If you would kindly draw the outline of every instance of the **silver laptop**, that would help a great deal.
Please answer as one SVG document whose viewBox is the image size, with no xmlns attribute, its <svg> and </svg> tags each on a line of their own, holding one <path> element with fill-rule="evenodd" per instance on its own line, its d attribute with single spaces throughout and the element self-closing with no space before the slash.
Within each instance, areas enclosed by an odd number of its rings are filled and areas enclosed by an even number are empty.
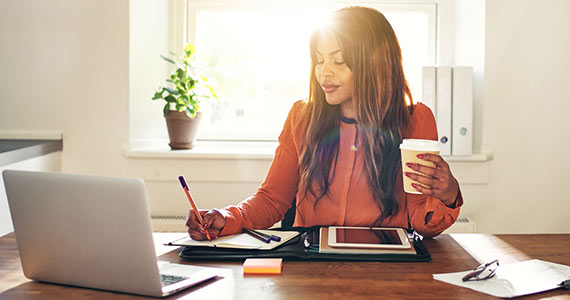
<svg viewBox="0 0 570 300">
<path fill-rule="evenodd" d="M 213 278 L 222 273 L 223 269 L 158 262 L 155 252 L 145 186 L 143 179 L 106 177 L 52 173 L 5 170 L 3 174 L 6 191 L 24 274 L 27 278 L 47 282 L 159 297 L 165 296 Z"/>
</svg>

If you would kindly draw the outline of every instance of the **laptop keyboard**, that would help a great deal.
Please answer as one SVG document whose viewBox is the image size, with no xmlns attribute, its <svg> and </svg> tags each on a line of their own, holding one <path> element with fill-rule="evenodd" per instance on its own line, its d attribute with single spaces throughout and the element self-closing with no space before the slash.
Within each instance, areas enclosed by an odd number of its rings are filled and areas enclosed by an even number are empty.
<svg viewBox="0 0 570 300">
<path fill-rule="evenodd" d="M 168 285 L 176 283 L 184 280 L 189 279 L 189 277 L 173 275 L 164 274 L 160 274 L 161 276 L 162 287 L 168 286 Z"/>
</svg>

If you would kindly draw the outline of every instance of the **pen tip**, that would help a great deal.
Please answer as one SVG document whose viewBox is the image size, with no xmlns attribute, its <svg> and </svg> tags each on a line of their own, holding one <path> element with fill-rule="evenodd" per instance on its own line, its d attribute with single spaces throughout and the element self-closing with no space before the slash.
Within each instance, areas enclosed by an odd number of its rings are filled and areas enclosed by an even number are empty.
<svg viewBox="0 0 570 300">
<path fill-rule="evenodd" d="M 179 180 L 181 184 L 184 188 L 188 188 L 187 187 L 184 177 L 182 175 L 178 177 Z"/>
</svg>

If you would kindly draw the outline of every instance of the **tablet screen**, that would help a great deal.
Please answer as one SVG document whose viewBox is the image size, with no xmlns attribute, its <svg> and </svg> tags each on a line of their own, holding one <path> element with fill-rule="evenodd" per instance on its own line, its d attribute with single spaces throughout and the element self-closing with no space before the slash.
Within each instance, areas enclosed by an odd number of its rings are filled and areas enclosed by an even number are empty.
<svg viewBox="0 0 570 300">
<path fill-rule="evenodd" d="M 340 228 L 336 228 L 336 243 L 361 244 L 379 244 L 402 245 L 402 242 L 396 230 L 388 229 L 360 229 Z"/>
</svg>

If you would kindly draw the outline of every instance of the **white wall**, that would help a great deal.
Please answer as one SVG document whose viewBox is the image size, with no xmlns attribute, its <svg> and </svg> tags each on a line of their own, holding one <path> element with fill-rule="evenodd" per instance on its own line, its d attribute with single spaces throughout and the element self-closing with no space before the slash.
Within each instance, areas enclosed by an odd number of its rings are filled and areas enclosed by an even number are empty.
<svg viewBox="0 0 570 300">
<path fill-rule="evenodd" d="M 474 153 L 481 153 L 481 145 L 483 141 L 483 108 L 484 100 L 483 93 L 484 89 L 483 82 L 484 84 L 485 50 L 485 1 L 479 0 L 454 0 L 454 20 L 453 37 L 454 43 L 453 48 L 453 64 L 457 66 L 473 66 L 473 149 Z"/>
<path fill-rule="evenodd" d="M 168 55 L 170 38 L 168 21 L 169 13 L 168 4 L 173 1 L 150 1 L 132 0 L 130 4 L 130 43 L 129 54 L 130 62 L 129 66 L 130 98 L 130 140 L 136 140 L 168 138 L 165 121 L 159 117 L 162 113 L 162 108 L 165 102 L 162 100 L 150 101 L 159 86 L 164 84 L 168 70 L 167 64 L 158 55 Z"/>
<path fill-rule="evenodd" d="M 140 138 L 130 124 L 141 124 L 129 119 L 129 112 L 144 120 L 151 117 L 150 94 L 165 79 L 158 55 L 165 47 L 166 2 L 149 0 L 117 1 L 106 0 L 72 1 L 6 0 L 0 4 L 0 128 L 17 130 L 50 129 L 62 131 L 65 146 L 62 156 L 62 172 L 140 176 L 147 180 L 151 205 L 154 212 L 173 213 L 164 207 L 173 207 L 179 213 L 187 209 L 187 205 L 175 179 L 177 174 L 185 174 L 194 181 L 195 198 L 204 199 L 204 207 L 234 203 L 251 193 L 262 179 L 269 162 L 256 160 L 226 161 L 222 160 L 140 159 L 127 158 L 121 154 L 122 143 L 128 141 L 129 137 Z M 494 159 L 487 163 L 474 163 L 488 168 L 488 183 L 462 183 L 466 203 L 461 215 L 473 217 L 480 232 L 568 232 L 570 203 L 563 189 L 570 160 L 567 154 L 569 141 L 561 137 L 564 129 L 570 128 L 568 115 L 570 98 L 570 48 L 570 20 L 566 16 L 570 4 L 568 0 L 524 1 L 508 0 L 485 2 L 484 75 L 480 82 L 481 101 L 477 104 L 482 113 L 474 118 L 482 123 L 481 142 L 493 145 Z M 161 120 L 145 124 L 150 135 L 161 136 L 165 131 Z M 452 169 L 463 169 L 468 163 L 451 163 Z"/>
<path fill-rule="evenodd" d="M 129 110 L 129 1 L 95 0 L 84 1 L 62 0 L 47 1 L 29 0 L 7 0 L 0 3 L 0 99 L 0 127 L 4 130 L 54 130 L 63 132 L 64 146 L 62 157 L 62 170 L 85 173 L 115 174 L 123 172 L 125 161 L 120 151 L 121 143 L 128 140 Z"/>
<path fill-rule="evenodd" d="M 570 141 L 565 136 L 565 131 L 570 128 L 570 17 L 570 1 L 564 0 L 530 1 L 506 0 L 500 1 L 487 1 L 486 13 L 484 135 L 485 141 L 493 145 L 494 158 L 490 165 L 488 186 L 468 188 L 480 228 L 485 231 L 516 232 L 570 232 L 570 198 L 565 190 L 568 185 L 568 170 L 570 166 Z"/>
</svg>

